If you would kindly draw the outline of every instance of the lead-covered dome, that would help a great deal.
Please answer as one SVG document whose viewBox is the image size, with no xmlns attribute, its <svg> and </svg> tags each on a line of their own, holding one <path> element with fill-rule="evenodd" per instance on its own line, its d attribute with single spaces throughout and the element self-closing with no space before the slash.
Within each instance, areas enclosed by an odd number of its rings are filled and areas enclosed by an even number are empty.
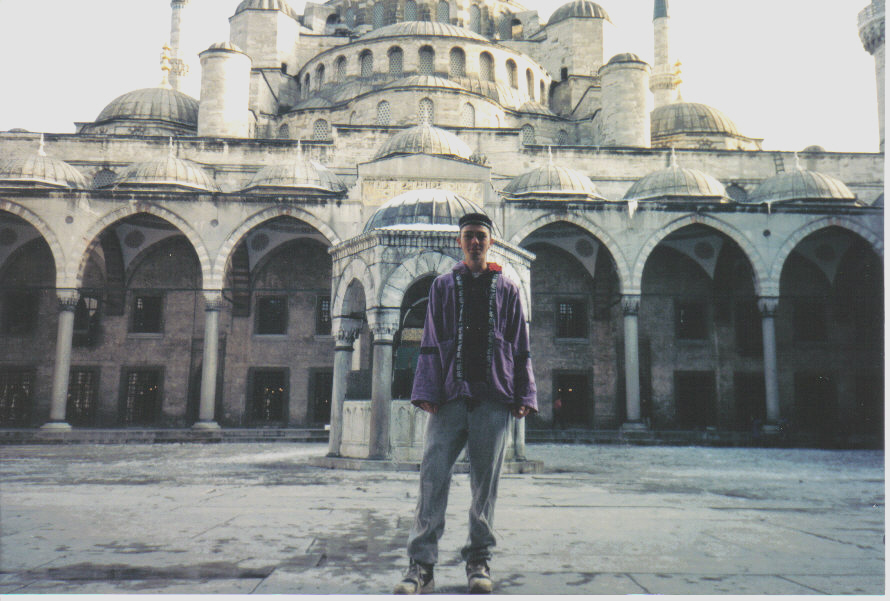
<svg viewBox="0 0 890 601">
<path fill-rule="evenodd" d="M 604 9 L 599 5 L 589 0 L 574 0 L 561 6 L 553 12 L 548 21 L 547 25 L 552 25 L 570 18 L 592 18 L 603 19 L 610 22 L 612 21 Z"/>
<path fill-rule="evenodd" d="M 322 164 L 304 156 L 299 145 L 296 159 L 285 163 L 269 165 L 259 170 L 251 179 L 243 191 L 273 191 L 283 189 L 292 189 L 339 193 L 344 192 L 346 187 L 342 180 L 332 171 Z"/>
<path fill-rule="evenodd" d="M 166 87 L 140 89 L 121 95 L 106 106 L 96 119 L 96 125 L 109 121 L 120 119 L 134 120 L 158 120 L 174 123 L 192 129 L 196 129 L 198 120 L 198 101 L 186 94 Z"/>
<path fill-rule="evenodd" d="M 723 113 L 717 109 L 700 103 L 680 102 L 661 106 L 652 111 L 650 118 L 652 136 L 663 136 L 684 133 L 696 133 L 725 134 L 735 136 L 741 135 L 735 123 Z"/>
<path fill-rule="evenodd" d="M 212 177 L 199 165 L 191 161 L 174 157 L 172 154 L 163 159 L 137 163 L 132 165 L 107 187 L 126 189 L 136 189 L 162 187 L 169 187 L 180 188 L 190 191 L 218 192 L 219 189 Z"/>
<path fill-rule="evenodd" d="M 449 37 L 469 39 L 477 41 L 490 42 L 484 36 L 458 26 L 445 23 L 428 21 L 407 21 L 389 25 L 375 29 L 359 37 L 358 41 L 364 41 L 383 38 L 408 36 L 413 37 Z"/>
<path fill-rule="evenodd" d="M 456 158 L 469 161 L 473 153 L 469 146 L 455 135 L 445 130 L 426 124 L 422 124 L 399 132 L 382 145 L 374 157 L 375 160 L 397 155 L 414 154 L 423 154 Z"/>
<path fill-rule="evenodd" d="M 375 229 L 397 229 L 437 231 L 459 231 L 459 218 L 470 212 L 483 213 L 482 209 L 474 203 L 450 191 L 434 189 L 420 189 L 404 193 L 389 200 L 378 209 L 365 225 L 364 233 Z"/>
<path fill-rule="evenodd" d="M 775 175 L 763 181 L 748 197 L 747 203 L 802 202 L 822 202 L 850 204 L 856 202 L 856 196 L 843 182 L 833 177 L 814 171 L 802 169 L 798 164 L 795 168 Z"/>
<path fill-rule="evenodd" d="M 296 20 L 300 17 L 289 5 L 285 0 L 243 0 L 236 9 L 235 14 L 236 15 L 247 10 L 261 10 L 280 11 Z"/>
<path fill-rule="evenodd" d="M 74 167 L 62 160 L 46 156 L 41 138 L 40 148 L 35 154 L 15 156 L 0 161 L 0 186 L 17 186 L 59 188 L 88 189 L 89 185 L 83 175 Z"/>
<path fill-rule="evenodd" d="M 707 201 L 728 202 L 729 200 L 723 185 L 713 177 L 698 170 L 680 167 L 677 163 L 675 155 L 671 153 L 671 164 L 668 168 L 651 173 L 634 183 L 624 196 L 624 200 L 631 201 L 657 200 L 694 201 Z"/>
<path fill-rule="evenodd" d="M 548 164 L 517 176 L 506 185 L 503 191 L 506 196 L 515 198 L 534 197 L 542 197 L 552 200 L 604 200 L 591 180 L 585 175 L 573 169 L 559 166 L 549 162 Z"/>
</svg>

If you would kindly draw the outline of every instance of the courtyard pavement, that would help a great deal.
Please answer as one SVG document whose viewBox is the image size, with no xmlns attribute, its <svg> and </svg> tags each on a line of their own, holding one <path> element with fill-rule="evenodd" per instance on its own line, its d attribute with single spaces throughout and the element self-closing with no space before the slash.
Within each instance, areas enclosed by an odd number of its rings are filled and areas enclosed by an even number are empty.
<svg viewBox="0 0 890 601">
<path fill-rule="evenodd" d="M 417 496 L 417 473 L 331 470 L 308 466 L 308 459 L 324 455 L 327 445 L 314 443 L 0 446 L 0 594 L 124 593 L 389 594 L 406 564 L 404 546 Z M 885 585 L 883 452 L 732 448 L 529 444 L 528 456 L 545 462 L 545 473 L 502 476 L 496 522 L 498 542 L 491 568 L 499 594 L 884 594 Z M 465 539 L 469 491 L 467 475 L 455 474 L 436 578 L 438 593 L 463 594 L 466 583 L 458 552 Z"/>
</svg>

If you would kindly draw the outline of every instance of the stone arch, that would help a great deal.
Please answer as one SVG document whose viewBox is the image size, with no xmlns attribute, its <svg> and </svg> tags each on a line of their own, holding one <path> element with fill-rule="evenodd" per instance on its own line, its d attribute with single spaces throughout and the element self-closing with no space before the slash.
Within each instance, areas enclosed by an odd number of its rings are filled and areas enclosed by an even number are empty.
<svg viewBox="0 0 890 601">
<path fill-rule="evenodd" d="M 547 225 L 557 222 L 566 222 L 577 226 L 594 236 L 604 245 L 614 260 L 619 277 L 619 291 L 622 293 L 631 288 L 631 274 L 628 262 L 614 238 L 605 230 L 583 216 L 573 212 L 566 213 L 547 213 L 530 222 L 514 234 L 509 243 L 519 246 L 521 242 L 535 231 Z"/>
<path fill-rule="evenodd" d="M 67 281 L 64 277 L 64 268 L 66 261 L 63 249 L 56 235 L 46 222 L 36 214 L 20 205 L 0 198 L 0 211 L 4 211 L 14 215 L 25 221 L 35 228 L 50 248 L 55 264 L 56 284 L 57 288 L 76 287 L 75 285 L 67 285 Z"/>
<path fill-rule="evenodd" d="M 261 211 L 243 221 L 226 239 L 220 248 L 212 267 L 208 272 L 209 276 L 205 288 L 217 290 L 223 287 L 226 266 L 236 246 L 250 230 L 264 222 L 282 216 L 290 216 L 302 221 L 313 227 L 324 236 L 330 245 L 337 245 L 341 240 L 326 223 L 311 213 L 301 208 L 292 206 L 274 206 Z"/>
<path fill-rule="evenodd" d="M 883 260 L 883 241 L 881 236 L 854 220 L 839 216 L 837 217 L 824 217 L 811 222 L 803 226 L 791 234 L 786 240 L 773 261 L 769 275 L 770 286 L 775 286 L 774 290 L 770 289 L 770 295 L 779 296 L 779 282 L 782 270 L 787 259 L 790 254 L 804 238 L 820 230 L 834 226 L 850 231 L 865 240 L 873 249 L 878 256 Z"/>
<path fill-rule="evenodd" d="M 331 305 L 332 316 L 343 316 L 345 310 L 343 305 L 346 303 L 351 285 L 356 282 L 363 288 L 367 305 L 368 299 L 374 298 L 375 284 L 372 272 L 367 264 L 360 258 L 353 258 L 340 275 L 335 278 L 337 286 L 333 292 L 334 296 Z"/>
<path fill-rule="evenodd" d="M 439 252 L 425 252 L 399 265 L 380 285 L 373 296 L 377 301 L 377 305 L 381 307 L 400 307 L 405 292 L 413 282 L 425 275 L 434 273 L 438 275 L 448 272 L 455 261 L 455 257 Z"/>
<path fill-rule="evenodd" d="M 201 280 L 201 286 L 206 288 L 211 276 L 211 260 L 202 238 L 187 221 L 175 213 L 165 208 L 151 203 L 137 202 L 111 212 L 90 226 L 83 236 L 74 247 L 70 260 L 67 264 L 64 277 L 67 285 L 62 287 L 79 287 L 93 247 L 98 244 L 101 232 L 114 223 L 132 215 L 143 213 L 150 214 L 165 220 L 175 226 L 190 242 L 199 260 Z"/>
<path fill-rule="evenodd" d="M 637 256 L 633 271 L 630 291 L 641 291 L 643 272 L 647 261 L 654 249 L 670 234 L 689 225 L 698 224 L 708 226 L 725 235 L 739 246 L 751 265 L 754 277 L 754 284 L 755 294 L 761 295 L 763 287 L 768 280 L 768 270 L 760 253 L 749 239 L 737 229 L 722 221 L 706 215 L 695 214 L 682 217 L 664 226 L 655 232 L 649 238 L 640 250 Z"/>
</svg>

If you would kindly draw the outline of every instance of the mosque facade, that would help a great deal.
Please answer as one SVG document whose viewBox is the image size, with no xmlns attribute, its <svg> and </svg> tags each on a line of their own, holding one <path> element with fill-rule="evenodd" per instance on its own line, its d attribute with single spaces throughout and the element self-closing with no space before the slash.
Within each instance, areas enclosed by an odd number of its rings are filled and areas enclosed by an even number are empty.
<svg viewBox="0 0 890 601">
<path fill-rule="evenodd" d="M 330 426 L 330 454 L 354 457 L 413 457 L 422 441 L 422 416 L 408 403 L 430 282 L 460 259 L 455 224 L 464 211 L 484 211 L 495 223 L 493 257 L 519 285 L 527 311 L 541 412 L 514 427 L 515 452 L 520 455 L 524 429 L 799 431 L 824 442 L 883 438 L 883 125 L 884 1 L 874 0 L 859 15 L 859 35 L 877 67 L 881 152 L 832 152 L 819 146 L 769 152 L 718 109 L 683 99 L 678 64 L 671 52 L 669 2 L 653 2 L 654 65 L 631 53 L 605 55 L 614 27 L 605 8 L 589 0 L 571 0 L 547 20 L 509 0 L 331 0 L 296 13 L 284 0 L 243 0 L 230 19 L 230 37 L 193 57 L 181 56 L 190 0 L 173 0 L 170 42 L 165 48 L 162 85 L 124 93 L 72 134 L 0 132 L 0 428 L 241 428 Z M 200 74 L 200 98 L 181 92 L 183 78 Z"/>
</svg>

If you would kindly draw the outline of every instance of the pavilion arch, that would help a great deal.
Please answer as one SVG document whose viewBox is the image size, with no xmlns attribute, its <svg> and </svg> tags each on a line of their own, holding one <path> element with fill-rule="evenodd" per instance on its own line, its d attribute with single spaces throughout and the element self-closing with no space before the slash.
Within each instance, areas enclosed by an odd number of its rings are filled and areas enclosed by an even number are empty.
<svg viewBox="0 0 890 601">
<path fill-rule="evenodd" d="M 83 277 L 92 250 L 99 242 L 99 235 L 109 226 L 127 217 L 138 214 L 150 214 L 160 218 L 174 225 L 189 241 L 199 260 L 202 288 L 208 280 L 211 272 L 211 261 L 203 240 L 188 222 L 175 213 L 152 203 L 137 202 L 111 212 L 92 225 L 88 230 L 75 248 L 68 263 L 65 275 L 67 287 L 79 287 Z"/>
<path fill-rule="evenodd" d="M 331 312 L 333 317 L 343 316 L 345 311 L 350 311 L 354 308 L 349 306 L 350 290 L 354 283 L 361 286 L 366 300 L 374 297 L 375 284 L 371 270 L 361 258 L 353 258 L 340 275 L 334 277 L 338 284 L 337 288 L 334 292 L 334 297 L 331 304 Z"/>
<path fill-rule="evenodd" d="M 0 211 L 5 211 L 18 217 L 25 221 L 35 228 L 50 248 L 55 264 L 56 287 L 61 288 L 77 286 L 67 286 L 64 276 L 65 254 L 59 241 L 52 229 L 47 225 L 45 221 L 28 209 L 18 204 L 0 198 Z"/>
<path fill-rule="evenodd" d="M 325 237 L 330 247 L 337 244 L 341 241 L 334 231 L 320 219 L 311 213 L 301 208 L 292 206 L 275 206 L 263 210 L 246 219 L 227 237 L 218 252 L 205 288 L 215 290 L 221 289 L 224 282 L 226 267 L 237 244 L 255 227 L 276 217 L 289 216 L 304 222 L 314 228 Z"/>
<path fill-rule="evenodd" d="M 436 252 L 426 252 L 412 258 L 398 266 L 386 279 L 374 293 L 379 307 L 400 307 L 404 294 L 413 282 L 425 275 L 431 274 L 440 275 L 449 271 L 456 261 L 454 256 Z"/>
<path fill-rule="evenodd" d="M 841 228 L 857 235 L 866 241 L 873 249 L 878 256 L 883 260 L 883 242 L 881 236 L 854 220 L 843 217 L 825 217 L 804 225 L 790 235 L 775 257 L 770 273 L 770 282 L 775 285 L 774 296 L 779 296 L 779 282 L 783 267 L 789 255 L 803 239 L 818 231 L 832 226 Z"/>
<path fill-rule="evenodd" d="M 738 230 L 724 222 L 709 216 L 696 214 L 683 217 L 671 222 L 654 233 L 642 247 L 637 257 L 631 282 L 633 290 L 641 290 L 643 273 L 648 259 L 655 248 L 668 236 L 672 233 L 690 225 L 698 224 L 709 227 L 725 235 L 739 246 L 751 265 L 754 278 L 754 290 L 756 295 L 761 295 L 764 282 L 768 281 L 768 271 L 762 257 L 753 244 Z"/>
<path fill-rule="evenodd" d="M 539 229 L 552 223 L 563 222 L 575 225 L 598 239 L 610 254 L 615 264 L 619 277 L 619 292 L 623 293 L 628 288 L 631 281 L 631 275 L 627 261 L 613 237 L 605 230 L 583 216 L 573 212 L 566 213 L 548 213 L 537 218 L 516 232 L 510 240 L 511 244 L 519 246 L 523 240 Z"/>
</svg>

